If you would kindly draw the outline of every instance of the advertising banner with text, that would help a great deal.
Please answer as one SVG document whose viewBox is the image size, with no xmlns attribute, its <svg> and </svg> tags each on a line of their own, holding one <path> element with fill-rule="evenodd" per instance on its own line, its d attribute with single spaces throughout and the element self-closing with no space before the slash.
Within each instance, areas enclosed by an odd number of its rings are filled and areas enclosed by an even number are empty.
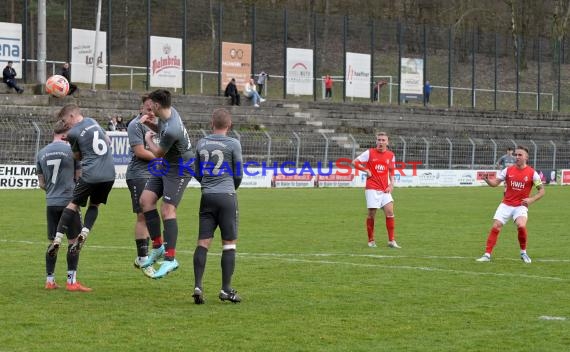
<svg viewBox="0 0 570 352">
<path fill-rule="evenodd" d="M 18 23 L 12 23 L 0 22 L 0 65 L 2 69 L 6 66 L 8 61 L 12 61 L 13 65 L 12 66 L 16 72 L 16 78 L 22 78 L 22 72 L 21 64 L 22 56 L 22 25 Z"/>
<path fill-rule="evenodd" d="M 222 59 L 221 88 L 223 92 L 227 84 L 230 82 L 231 78 L 235 78 L 237 87 L 241 92 L 251 76 L 252 72 L 251 61 L 252 61 L 251 52 L 251 44 L 236 43 L 228 42 L 222 42 Z"/>
<path fill-rule="evenodd" d="M 100 31 L 97 44 L 97 53 L 94 54 L 95 36 L 96 32 L 91 30 L 85 30 L 72 28 L 72 33 L 71 75 L 71 82 L 92 83 L 93 60 L 96 64 L 95 71 L 95 84 L 106 84 L 107 65 L 106 32 Z"/>
<path fill-rule="evenodd" d="M 371 56 L 368 54 L 361 54 L 346 52 L 346 71 L 345 75 L 346 89 L 346 96 L 349 97 L 370 98 L 371 88 Z"/>
<path fill-rule="evenodd" d="M 182 88 L 182 39 L 168 37 L 150 36 L 150 60 L 151 64 L 150 81 L 150 86 L 154 87 L 173 88 Z"/>
<path fill-rule="evenodd" d="M 287 93 L 293 95 L 313 95 L 313 50 L 309 49 L 287 48 Z"/>
</svg>

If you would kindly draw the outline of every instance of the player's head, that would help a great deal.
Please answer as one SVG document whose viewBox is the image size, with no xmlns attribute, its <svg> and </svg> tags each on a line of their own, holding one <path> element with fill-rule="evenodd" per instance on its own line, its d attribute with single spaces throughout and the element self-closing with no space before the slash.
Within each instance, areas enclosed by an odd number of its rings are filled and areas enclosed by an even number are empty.
<svg viewBox="0 0 570 352">
<path fill-rule="evenodd" d="M 81 121 L 82 117 L 80 109 L 77 105 L 73 104 L 67 104 L 59 111 L 57 115 L 57 119 L 63 121 L 63 122 L 67 128 L 71 128 L 76 124 Z"/>
<path fill-rule="evenodd" d="M 64 68 L 67 69 L 69 68 L 69 63 L 67 62 L 66 61 L 63 65 Z"/>
<path fill-rule="evenodd" d="M 377 149 L 381 150 L 382 151 L 386 150 L 389 142 L 389 138 L 387 133 L 385 132 L 378 132 L 376 135 L 376 143 Z"/>
<path fill-rule="evenodd" d="M 159 89 L 152 92 L 148 95 L 154 104 L 152 105 L 155 105 L 154 109 L 153 110 L 156 114 L 158 109 L 165 108 L 170 108 L 171 106 L 171 94 L 168 90 L 160 89 Z M 157 107 L 155 106 L 157 105 L 159 106 Z"/>
<path fill-rule="evenodd" d="M 219 109 L 214 110 L 212 117 L 212 126 L 214 130 L 226 130 L 230 128 L 232 124 L 231 114 L 230 113 L 227 109 L 223 108 L 219 108 Z"/>
<path fill-rule="evenodd" d="M 519 166 L 523 166 L 527 163 L 529 155 L 529 151 L 527 147 L 519 145 L 515 148 L 515 152 L 514 155 L 516 159 L 516 164 Z"/>
<path fill-rule="evenodd" d="M 147 114 L 148 114 L 153 111 L 152 110 L 151 108 L 152 106 L 152 101 L 147 94 L 145 94 L 141 96 L 141 104 L 139 110 L 142 115 Z"/>
<path fill-rule="evenodd" d="M 69 129 L 62 120 L 57 120 L 59 121 L 56 121 L 53 127 L 53 133 L 54 137 L 59 137 L 60 140 L 61 138 L 61 137 L 65 136 L 69 130 Z"/>
<path fill-rule="evenodd" d="M 7 66 L 11 67 L 13 63 L 13 61 L 8 61 L 7 64 Z"/>
<path fill-rule="evenodd" d="M 506 154 L 512 155 L 513 151 L 514 151 L 512 147 L 507 147 L 506 152 L 508 153 Z"/>
</svg>

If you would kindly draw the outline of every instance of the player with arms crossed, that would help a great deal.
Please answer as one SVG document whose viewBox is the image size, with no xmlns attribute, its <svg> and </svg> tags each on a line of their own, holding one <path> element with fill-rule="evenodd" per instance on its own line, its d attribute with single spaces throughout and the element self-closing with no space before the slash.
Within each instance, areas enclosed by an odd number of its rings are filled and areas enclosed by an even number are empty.
<svg viewBox="0 0 570 352">
<path fill-rule="evenodd" d="M 237 303 L 242 300 L 231 287 L 231 281 L 235 266 L 235 258 L 238 235 L 238 205 L 236 192 L 242 180 L 241 166 L 242 162 L 242 149 L 239 141 L 234 138 L 228 137 L 227 133 L 232 124 L 231 115 L 227 109 L 218 109 L 213 112 L 212 123 L 213 133 L 199 141 L 196 148 L 195 168 L 198 180 L 201 184 L 201 196 L 199 216 L 199 230 L 197 246 L 194 253 L 194 264 L 195 286 L 193 297 L 196 304 L 204 304 L 202 280 L 205 269 L 208 250 L 213 239 L 215 230 L 219 226 L 221 234 L 222 244 L 221 266 L 222 274 L 222 284 L 219 296 L 220 300 Z"/>
<path fill-rule="evenodd" d="M 178 228 L 176 209 L 193 174 L 184 169 L 185 165 L 180 164 L 189 161 L 193 157 L 188 133 L 177 110 L 171 106 L 171 95 L 169 91 L 160 89 L 154 91 L 149 94 L 151 112 L 142 116 L 139 122 L 148 126 L 151 130 L 146 132 L 145 139 L 149 150 L 157 159 L 149 163 L 149 168 L 153 168 L 152 176 L 148 179 L 145 188 L 140 197 L 140 201 L 149 234 L 152 241 L 153 249 L 145 262 L 141 264 L 142 269 L 150 266 L 156 262 L 159 258 L 164 257 L 164 262 L 151 278 L 158 279 L 179 268 L 179 262 L 175 259 Z M 161 218 L 157 210 L 157 201 L 162 197 L 161 213 L 164 230 L 164 244 L 161 235 Z M 158 145 L 154 140 L 155 136 L 159 138 Z M 157 124 L 153 123 L 157 117 Z"/>
<path fill-rule="evenodd" d="M 65 140 L 65 135 L 68 130 L 62 121 L 57 121 L 54 126 L 53 133 L 53 141 L 38 152 L 37 159 L 37 173 L 40 188 L 46 191 L 47 234 L 50 246 L 55 237 L 59 220 L 65 208 L 72 199 L 75 182 L 81 174 L 80 164 L 75 160 L 70 146 Z M 79 253 L 70 249 L 80 232 L 82 227 L 79 213 L 75 213 L 72 223 L 66 232 L 69 244 L 67 252 L 67 283 L 66 287 L 68 291 L 91 291 L 76 281 L 76 273 L 78 265 Z M 59 288 L 55 280 L 55 268 L 57 260 L 57 249 L 50 254 L 47 250 L 45 256 L 46 270 L 47 274 L 45 288 L 51 290 Z"/>
<path fill-rule="evenodd" d="M 134 229 L 137 252 L 137 257 L 134 262 L 135 268 L 141 268 L 143 272 L 146 276 L 152 277 L 155 272 L 153 266 L 141 267 L 148 259 L 149 235 L 144 216 L 140 203 L 140 196 L 144 189 L 147 181 L 152 176 L 148 170 L 148 163 L 155 158 L 154 153 L 150 152 L 144 138 L 149 128 L 139 122 L 143 115 L 152 113 L 152 101 L 147 95 L 143 95 L 140 110 L 140 114 L 133 119 L 129 124 L 127 129 L 131 158 L 127 167 L 126 176 L 126 182 L 131 195 L 132 204 L 132 208 L 137 217 Z"/>
<path fill-rule="evenodd" d="M 392 193 L 394 182 L 394 171 L 395 157 L 393 152 L 388 150 L 389 138 L 386 132 L 378 132 L 376 135 L 376 148 L 371 148 L 365 151 L 354 160 L 351 164 L 357 169 L 366 172 L 367 178 L 365 188 L 365 194 L 368 211 L 368 215 L 366 220 L 366 224 L 368 239 L 368 246 L 372 248 L 377 247 L 374 237 L 374 228 L 377 209 L 382 208 L 384 212 L 386 220 L 386 227 L 388 235 L 388 247 L 393 248 L 401 248 L 395 240 L 395 225 Z"/>
<path fill-rule="evenodd" d="M 503 180 L 506 184 L 506 190 L 502 202 L 498 207 L 494 216 L 494 222 L 487 239 L 485 253 L 476 261 L 483 262 L 489 262 L 491 259 L 491 254 L 496 243 L 503 225 L 507 222 L 509 218 L 513 219 L 517 227 L 520 250 L 520 256 L 522 261 L 527 264 L 531 264 L 531 258 L 526 254 L 527 236 L 526 224 L 528 219 L 528 206 L 532 204 L 544 196 L 545 190 L 538 174 L 533 168 L 527 165 L 528 157 L 528 149 L 522 146 L 518 146 L 515 150 L 515 156 L 516 160 L 515 165 L 506 168 L 500 171 L 496 179 L 483 178 L 489 186 L 494 187 L 500 185 Z M 533 184 L 539 190 L 534 196 L 530 197 Z"/>
</svg>

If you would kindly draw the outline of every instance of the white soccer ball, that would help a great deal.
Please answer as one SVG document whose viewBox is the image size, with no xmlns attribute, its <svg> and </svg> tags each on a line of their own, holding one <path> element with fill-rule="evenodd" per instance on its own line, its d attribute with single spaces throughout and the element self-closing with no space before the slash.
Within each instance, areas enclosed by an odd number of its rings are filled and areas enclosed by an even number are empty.
<svg viewBox="0 0 570 352">
<path fill-rule="evenodd" d="M 66 78 L 60 75 L 54 75 L 49 77 L 45 85 L 45 92 L 55 97 L 60 98 L 67 96 L 69 89 L 69 83 Z"/>
</svg>

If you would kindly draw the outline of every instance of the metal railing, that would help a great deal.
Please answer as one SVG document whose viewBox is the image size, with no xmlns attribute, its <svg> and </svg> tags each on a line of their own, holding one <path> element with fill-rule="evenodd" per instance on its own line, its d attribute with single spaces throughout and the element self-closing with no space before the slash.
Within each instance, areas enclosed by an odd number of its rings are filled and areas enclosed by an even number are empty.
<svg viewBox="0 0 570 352">
<path fill-rule="evenodd" d="M 391 136 L 390 147 L 394 152 L 398 161 L 405 163 L 415 162 L 422 169 L 463 169 L 494 168 L 497 160 L 503 154 L 507 147 L 514 147 L 520 144 L 527 146 L 529 150 L 529 164 L 535 168 L 543 171 L 570 168 L 570 144 L 566 141 L 542 140 L 484 139 L 468 138 L 397 136 Z M 352 160 L 366 149 L 375 145 L 375 136 L 370 134 L 319 133 L 278 131 L 230 131 L 231 135 L 240 140 L 242 145 L 244 160 L 258 163 L 291 162 L 300 167 L 307 163 L 314 167 L 319 163 L 333 163 L 342 158 Z M 51 125 L 46 121 L 0 118 L 3 128 L 0 132 L 0 164 L 33 164 L 38 150 L 52 140 Z M 188 130 L 193 145 L 208 132 L 202 130 Z"/>
</svg>

